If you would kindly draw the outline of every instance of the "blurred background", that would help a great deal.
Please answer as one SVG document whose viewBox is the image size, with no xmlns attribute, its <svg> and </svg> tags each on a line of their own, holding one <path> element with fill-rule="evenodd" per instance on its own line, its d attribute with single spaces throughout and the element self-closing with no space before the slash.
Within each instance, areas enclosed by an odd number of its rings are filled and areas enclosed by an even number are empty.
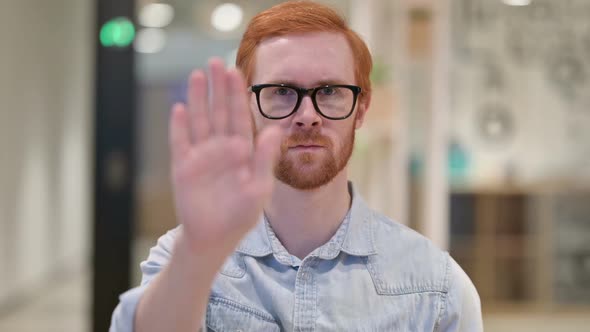
<svg viewBox="0 0 590 332">
<path fill-rule="evenodd" d="M 374 57 L 374 96 L 366 124 L 357 135 L 357 145 L 350 166 L 352 179 L 371 206 L 426 235 L 452 255 L 471 277 L 481 296 L 486 331 L 588 331 L 590 321 L 590 0 L 329 0 L 321 1 L 337 9 L 366 40 Z M 185 99 L 186 79 L 192 68 L 204 67 L 209 56 L 221 56 L 232 64 L 241 35 L 249 19 L 260 11 L 282 1 L 152 0 L 2 0 L 0 14 L 0 162 L 0 331 L 106 331 L 119 294 L 140 281 L 139 265 L 160 235 L 176 225 L 168 176 L 167 123 L 171 103 Z"/>
</svg>

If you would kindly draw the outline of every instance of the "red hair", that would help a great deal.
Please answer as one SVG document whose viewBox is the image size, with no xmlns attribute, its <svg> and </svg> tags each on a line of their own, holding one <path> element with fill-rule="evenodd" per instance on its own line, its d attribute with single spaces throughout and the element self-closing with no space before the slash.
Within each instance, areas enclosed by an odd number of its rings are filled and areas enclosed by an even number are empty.
<svg viewBox="0 0 590 332">
<path fill-rule="evenodd" d="M 370 73 L 372 69 L 372 59 L 369 51 L 365 43 L 358 34 L 349 28 L 344 18 L 329 7 L 309 1 L 288 1 L 272 7 L 256 15 L 249 23 L 240 44 L 236 59 L 236 67 L 242 71 L 249 85 L 255 68 L 255 52 L 260 42 L 268 38 L 296 33 L 323 32 L 333 32 L 342 33 L 347 40 L 352 51 L 355 62 L 355 76 L 356 84 L 362 88 L 362 93 L 360 97 L 370 96 L 371 90 Z"/>
</svg>

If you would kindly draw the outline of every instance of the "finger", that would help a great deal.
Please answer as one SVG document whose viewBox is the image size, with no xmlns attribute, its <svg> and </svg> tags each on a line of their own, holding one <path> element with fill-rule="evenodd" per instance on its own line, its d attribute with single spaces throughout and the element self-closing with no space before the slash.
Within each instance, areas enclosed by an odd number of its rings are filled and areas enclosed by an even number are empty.
<svg viewBox="0 0 590 332">
<path fill-rule="evenodd" d="M 205 140 L 210 135 L 211 127 L 208 109 L 207 80 L 205 74 L 199 70 L 192 73 L 189 79 L 189 84 L 187 94 L 190 113 L 192 118 L 191 123 L 193 142 L 196 144 Z"/>
<path fill-rule="evenodd" d="M 177 103 L 172 107 L 171 116 L 169 124 L 169 140 L 172 162 L 174 163 L 180 161 L 182 157 L 187 155 L 191 147 L 189 125 L 189 118 L 185 107 L 182 103 Z"/>
<path fill-rule="evenodd" d="M 255 183 L 263 188 L 268 188 L 272 186 L 274 174 L 273 172 L 279 158 L 282 135 L 280 128 L 273 126 L 263 130 L 257 138 L 256 146 L 253 163 L 253 174 Z"/>
<path fill-rule="evenodd" d="M 240 71 L 236 69 L 232 69 L 228 71 L 228 93 L 229 97 L 228 104 L 230 120 L 230 133 L 244 137 L 245 137 L 251 140 L 253 135 L 252 130 L 250 111 L 248 102 L 246 85 L 243 77 Z"/>
<path fill-rule="evenodd" d="M 213 134 L 218 135 L 223 135 L 227 133 L 228 115 L 226 101 L 227 94 L 226 83 L 226 72 L 223 61 L 218 58 L 214 58 L 209 61 L 210 76 L 212 92 L 211 95 L 211 115 L 213 131 Z"/>
</svg>

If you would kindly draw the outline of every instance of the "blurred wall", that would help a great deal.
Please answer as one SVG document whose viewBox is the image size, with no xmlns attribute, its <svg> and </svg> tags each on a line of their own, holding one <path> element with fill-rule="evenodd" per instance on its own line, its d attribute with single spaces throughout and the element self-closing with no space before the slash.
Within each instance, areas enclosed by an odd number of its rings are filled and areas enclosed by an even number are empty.
<svg viewBox="0 0 590 332">
<path fill-rule="evenodd" d="M 507 6 L 500 1 L 474 0 L 458 0 L 453 2 L 453 103 L 451 118 L 451 135 L 469 156 L 472 164 L 465 177 L 470 184 L 482 186 L 509 183 L 519 185 L 582 186 L 586 189 L 590 183 L 590 78 L 590 27 L 588 19 L 590 12 L 590 2 L 586 0 L 556 1 L 548 0 L 534 0 L 529 7 Z"/>
<path fill-rule="evenodd" d="M 92 151 L 91 139 L 93 56 L 92 32 L 94 25 L 92 10 L 93 0 L 3 0 L 0 12 L 0 110 L 0 258 L 2 265 L 0 272 L 0 306 L 9 306 L 22 296 L 33 296 L 48 282 L 85 266 L 90 246 L 89 240 Z"/>
</svg>

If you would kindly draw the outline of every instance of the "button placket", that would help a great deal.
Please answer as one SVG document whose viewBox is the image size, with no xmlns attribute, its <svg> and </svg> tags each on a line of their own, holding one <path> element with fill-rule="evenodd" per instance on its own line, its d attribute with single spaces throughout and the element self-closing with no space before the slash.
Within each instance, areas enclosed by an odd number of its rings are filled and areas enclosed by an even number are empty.
<svg viewBox="0 0 590 332">
<path fill-rule="evenodd" d="M 298 272 L 295 284 L 294 327 L 294 331 L 313 331 L 315 324 L 315 320 L 317 305 L 316 286 L 313 274 L 312 273 L 312 267 L 315 263 L 315 258 L 305 259 L 301 264 Z"/>
</svg>

